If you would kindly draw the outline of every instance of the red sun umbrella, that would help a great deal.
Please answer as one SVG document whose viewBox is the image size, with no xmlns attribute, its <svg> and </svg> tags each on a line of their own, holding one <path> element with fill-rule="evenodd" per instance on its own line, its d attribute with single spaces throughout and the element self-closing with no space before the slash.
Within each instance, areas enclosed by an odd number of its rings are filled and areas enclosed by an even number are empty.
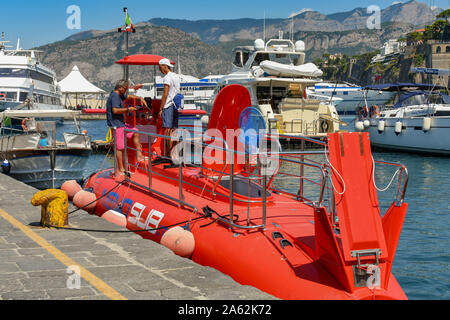
<svg viewBox="0 0 450 320">
<path fill-rule="evenodd" d="M 163 57 L 158 55 L 142 54 L 138 54 L 136 55 L 128 56 L 120 60 L 115 62 L 116 64 L 127 65 L 158 65 L 160 60 L 165 58 Z M 171 64 L 175 65 L 175 62 L 171 61 Z"/>
</svg>

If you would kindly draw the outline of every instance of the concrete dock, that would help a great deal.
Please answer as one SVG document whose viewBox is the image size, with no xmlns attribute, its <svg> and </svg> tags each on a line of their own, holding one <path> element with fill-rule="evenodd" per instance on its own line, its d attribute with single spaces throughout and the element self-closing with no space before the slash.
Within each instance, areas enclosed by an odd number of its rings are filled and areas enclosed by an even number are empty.
<svg viewBox="0 0 450 320">
<path fill-rule="evenodd" d="M 199 266 L 190 260 L 178 257 L 166 248 L 132 233 L 102 233 L 49 229 L 38 227 L 42 210 L 29 204 L 31 199 L 37 190 L 0 173 L 0 300 L 188 300 L 271 300 L 275 298 L 252 287 L 242 286 L 229 277 L 211 268 Z M 80 211 L 70 216 L 69 221 L 71 227 L 99 230 L 122 230 L 100 218 Z M 71 204 L 69 211 L 75 209 Z"/>
</svg>

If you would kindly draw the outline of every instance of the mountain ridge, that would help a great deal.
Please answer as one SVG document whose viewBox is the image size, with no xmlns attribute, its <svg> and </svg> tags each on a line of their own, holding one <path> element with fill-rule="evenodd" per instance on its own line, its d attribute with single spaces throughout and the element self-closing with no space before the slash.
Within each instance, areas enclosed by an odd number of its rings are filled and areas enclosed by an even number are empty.
<svg viewBox="0 0 450 320">
<path fill-rule="evenodd" d="M 294 16 L 292 19 L 285 19 L 281 18 L 275 19 L 265 19 L 267 37 L 275 37 L 280 29 L 289 34 L 292 21 L 294 25 L 294 32 L 303 31 L 342 31 L 363 29 L 367 29 L 367 19 L 374 14 L 368 12 L 367 8 L 356 8 L 352 10 L 325 15 L 317 11 L 307 10 Z M 147 21 L 156 26 L 166 26 L 180 29 L 199 38 L 206 43 L 212 44 L 234 40 L 248 38 L 251 34 L 253 39 L 259 38 L 263 38 L 264 30 L 264 19 L 249 19 L 250 23 L 246 24 L 244 19 L 228 20 L 181 20 L 173 19 L 155 18 Z M 416 27 L 421 27 L 433 21 L 435 17 L 442 9 L 432 9 L 427 4 L 414 0 L 403 3 L 395 3 L 388 7 L 381 10 L 381 23 L 397 22 L 402 23 L 411 23 L 413 20 Z M 224 30 L 223 23 L 224 21 L 234 26 L 230 29 Z"/>
<path fill-rule="evenodd" d="M 163 18 L 151 18 L 138 24 L 136 26 L 150 24 L 156 26 L 164 26 L 178 29 L 209 44 L 215 44 L 234 40 L 263 38 L 264 32 L 264 19 L 247 18 L 227 19 L 205 19 L 195 20 Z M 367 20 L 374 13 L 368 13 L 366 8 L 358 7 L 348 11 L 334 13 L 326 15 L 311 9 L 301 10 L 292 18 L 273 18 L 265 19 L 267 37 L 273 37 L 277 35 L 279 30 L 289 33 L 291 28 L 291 22 L 294 21 L 294 32 L 303 31 L 341 31 L 367 29 Z M 381 23 L 397 22 L 410 24 L 414 20 L 414 26 L 419 28 L 433 21 L 436 15 L 444 9 L 438 8 L 431 9 L 427 4 L 414 0 L 403 3 L 395 3 L 381 10 Z M 83 40 L 101 34 L 102 30 L 87 30 L 68 37 L 62 41 Z"/>
<path fill-rule="evenodd" d="M 187 28 L 191 22 L 187 20 L 170 19 L 178 28 L 157 25 L 148 21 L 135 24 L 137 32 L 130 35 L 130 43 L 129 54 L 152 53 L 165 56 L 175 61 L 180 57 L 183 73 L 201 78 L 210 74 L 226 74 L 232 71 L 232 48 L 238 45 L 253 45 L 255 39 L 263 37 L 263 20 L 244 18 L 227 20 L 202 20 Z M 427 5 L 414 0 L 406 3 L 394 5 L 384 9 L 385 20 L 399 19 L 392 21 L 382 22 L 381 29 L 355 28 L 366 24 L 364 8 L 358 8 L 342 13 L 331 20 L 325 15 L 308 10 L 298 15 L 299 19 L 294 18 L 295 24 L 293 39 L 305 41 L 307 62 L 311 62 L 327 53 L 341 53 L 350 56 L 378 50 L 388 39 L 399 39 L 415 29 L 418 25 L 400 21 L 417 8 L 423 13 L 435 14 Z M 66 76 L 76 63 L 84 75 L 96 85 L 105 89 L 111 88 L 113 83 L 123 77 L 122 67 L 114 63 L 125 55 L 125 37 L 114 28 L 109 30 L 88 30 L 73 35 L 64 40 L 36 48 L 44 51 L 41 61 L 53 67 L 60 80 Z M 288 19 L 266 19 L 266 39 L 278 36 L 278 30 L 285 30 L 285 38 L 290 37 Z M 131 78 L 136 82 L 150 82 L 149 72 L 140 72 L 137 67 L 132 67 L 130 71 Z M 195 29 L 203 22 L 204 34 Z M 313 24 L 304 19 L 315 19 Z M 244 22 L 251 28 L 242 28 Z M 216 23 L 215 28 L 211 29 L 211 23 Z M 345 28 L 349 24 L 353 24 L 353 28 Z M 308 31 L 306 26 L 316 30 Z M 160 18 L 159 23 L 166 21 Z"/>
</svg>

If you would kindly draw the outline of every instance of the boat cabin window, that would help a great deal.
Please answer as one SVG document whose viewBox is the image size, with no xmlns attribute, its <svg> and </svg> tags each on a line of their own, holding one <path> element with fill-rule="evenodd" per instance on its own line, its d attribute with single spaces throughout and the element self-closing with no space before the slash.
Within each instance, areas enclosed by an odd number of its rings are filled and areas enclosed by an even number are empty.
<svg viewBox="0 0 450 320">
<path fill-rule="evenodd" d="M 19 102 L 24 102 L 28 97 L 28 92 L 20 92 L 19 98 Z"/>
<path fill-rule="evenodd" d="M 268 53 L 257 53 L 255 57 L 254 62 L 252 66 L 259 66 L 261 62 L 265 61 L 270 60 L 270 57 Z"/>
<path fill-rule="evenodd" d="M 244 66 L 247 64 L 249 58 L 249 54 L 248 52 L 244 52 L 242 53 L 243 57 L 243 62 L 242 62 Z"/>
<path fill-rule="evenodd" d="M 17 99 L 17 92 L 0 92 L 1 95 L 6 99 L 12 101 L 16 101 Z"/>
<path fill-rule="evenodd" d="M 242 67 L 244 66 L 242 57 L 242 53 L 243 52 L 240 51 L 236 52 L 235 56 L 235 59 L 233 63 L 233 64 L 238 67 Z"/>
<path fill-rule="evenodd" d="M 283 53 L 277 54 L 271 53 L 270 56 L 270 60 L 281 64 L 293 65 L 297 65 L 302 62 L 300 59 L 301 54 L 296 53 L 296 54 Z"/>
<path fill-rule="evenodd" d="M 45 74 L 32 70 L 30 70 L 31 76 L 31 78 L 35 80 L 44 82 L 49 84 L 53 84 L 53 78 Z"/>
<path fill-rule="evenodd" d="M 34 80 L 41 81 L 49 84 L 53 84 L 53 79 L 52 77 L 37 71 L 33 70 L 24 69 L 12 68 L 0 68 L 0 78 L 4 77 L 15 78 L 30 78 Z"/>
<path fill-rule="evenodd" d="M 442 117 L 446 116 L 444 117 L 449 117 L 450 115 L 450 111 L 438 111 L 433 115 L 438 117 L 440 116 Z"/>
<path fill-rule="evenodd" d="M 164 90 L 164 88 L 157 88 L 157 97 L 162 97 Z"/>
<path fill-rule="evenodd" d="M 44 103 L 44 99 L 42 95 L 33 94 L 34 101 L 37 103 Z"/>
<path fill-rule="evenodd" d="M 269 86 L 258 86 L 256 92 L 257 97 L 259 105 L 260 104 L 271 104 L 272 108 L 275 113 L 279 113 L 278 105 L 285 97 L 286 99 L 288 89 L 285 87 L 274 87 L 270 88 Z"/>
<path fill-rule="evenodd" d="M 27 78 L 28 73 L 27 71 L 29 70 L 25 69 L 9 68 L 0 68 L 0 78 L 4 77 L 17 78 Z"/>
</svg>

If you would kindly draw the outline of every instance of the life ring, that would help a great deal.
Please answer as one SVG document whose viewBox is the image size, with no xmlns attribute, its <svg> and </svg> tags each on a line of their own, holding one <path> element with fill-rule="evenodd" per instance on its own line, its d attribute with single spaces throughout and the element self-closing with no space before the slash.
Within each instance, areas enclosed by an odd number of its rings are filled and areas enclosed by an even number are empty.
<svg viewBox="0 0 450 320">
<path fill-rule="evenodd" d="M 6 94 L 2 93 L 0 93 L 0 100 L 2 100 L 6 99 Z"/>
<path fill-rule="evenodd" d="M 329 126 L 328 121 L 322 121 L 320 125 L 320 127 L 323 133 L 327 133 L 329 128 Z"/>
<path fill-rule="evenodd" d="M 26 131 L 28 130 L 26 123 L 30 120 L 29 118 L 25 118 L 24 120 L 23 118 L 21 125 L 23 130 Z"/>
</svg>

